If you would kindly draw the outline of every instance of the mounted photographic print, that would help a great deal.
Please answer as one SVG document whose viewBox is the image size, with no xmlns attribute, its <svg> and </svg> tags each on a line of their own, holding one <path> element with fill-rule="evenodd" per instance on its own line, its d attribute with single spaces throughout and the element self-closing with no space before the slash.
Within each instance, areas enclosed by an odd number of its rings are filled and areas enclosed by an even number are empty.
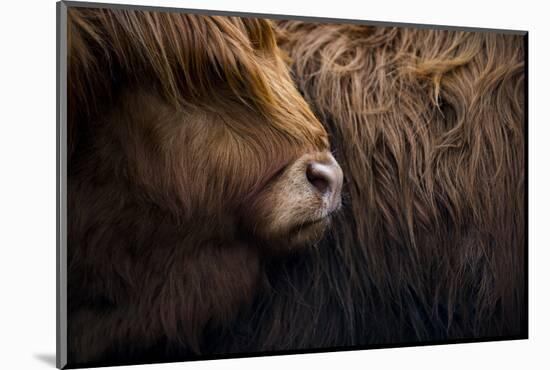
<svg viewBox="0 0 550 370">
<path fill-rule="evenodd" d="M 527 32 L 257 14 L 67 2 L 58 3 L 58 280 L 57 365 L 61 368 L 117 365 L 527 338 L 526 66 Z"/>
</svg>

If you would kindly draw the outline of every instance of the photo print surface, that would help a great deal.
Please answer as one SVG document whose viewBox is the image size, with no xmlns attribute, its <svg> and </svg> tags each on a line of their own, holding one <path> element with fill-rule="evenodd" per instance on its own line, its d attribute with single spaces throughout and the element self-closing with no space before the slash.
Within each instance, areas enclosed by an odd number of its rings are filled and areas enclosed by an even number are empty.
<svg viewBox="0 0 550 370">
<path fill-rule="evenodd" d="M 241 15 L 213 15 L 203 11 L 100 7 L 68 2 L 66 8 L 66 85 L 66 225 L 66 367 L 132 364 L 283 353 L 291 353 L 527 338 L 526 283 L 526 93 L 526 32 L 470 30 L 408 25 L 374 25 L 353 21 Z"/>
</svg>

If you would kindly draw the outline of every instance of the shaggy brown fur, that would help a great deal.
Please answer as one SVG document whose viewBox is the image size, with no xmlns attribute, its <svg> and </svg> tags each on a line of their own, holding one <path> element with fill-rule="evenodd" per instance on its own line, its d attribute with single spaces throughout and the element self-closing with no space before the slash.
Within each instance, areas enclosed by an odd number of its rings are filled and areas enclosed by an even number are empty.
<svg viewBox="0 0 550 370">
<path fill-rule="evenodd" d="M 524 142 L 524 53 L 522 36 L 480 32 L 460 32 L 287 21 L 279 23 L 279 44 L 291 57 L 295 80 L 329 132 L 336 156 L 345 173 L 347 198 L 343 212 L 334 224 L 331 234 L 317 250 L 306 258 L 297 258 L 270 265 L 272 290 L 256 301 L 255 314 L 234 327 L 242 340 L 234 348 L 252 350 L 296 349 L 504 336 L 526 337 L 525 285 Z"/>
<path fill-rule="evenodd" d="M 286 234 L 290 226 L 279 221 L 312 212 L 319 207 L 314 198 L 281 198 L 299 195 L 291 180 L 307 152 L 326 161 L 327 134 L 296 89 L 282 60 L 270 23 L 263 20 L 133 11 L 74 9 L 69 10 L 69 181 L 69 364 L 108 364 L 181 359 L 202 354 L 314 348 L 492 336 L 523 336 L 526 332 L 524 277 L 524 82 L 523 45 L 521 36 L 298 22 L 278 23 L 279 43 L 290 55 L 296 83 L 329 132 L 335 153 L 345 172 L 345 202 L 328 235 L 314 249 L 288 256 L 288 249 L 319 239 L 321 228 L 293 243 Z M 280 207 L 293 211 L 281 217 Z"/>
<path fill-rule="evenodd" d="M 322 199 L 306 183 L 305 160 L 330 161 L 326 132 L 295 88 L 279 52 L 270 22 L 262 20 L 203 16 L 169 13 L 113 10 L 69 9 L 68 91 L 69 141 L 68 207 L 69 313 L 68 321 L 69 365 L 161 360 L 204 352 L 204 332 L 215 328 L 222 331 L 250 302 L 260 282 L 261 256 L 311 243 L 320 237 L 326 222 L 301 227 L 322 208 Z M 297 199 L 282 216 L 274 211 L 283 196 Z M 302 180 L 290 178 L 298 171 Z"/>
</svg>

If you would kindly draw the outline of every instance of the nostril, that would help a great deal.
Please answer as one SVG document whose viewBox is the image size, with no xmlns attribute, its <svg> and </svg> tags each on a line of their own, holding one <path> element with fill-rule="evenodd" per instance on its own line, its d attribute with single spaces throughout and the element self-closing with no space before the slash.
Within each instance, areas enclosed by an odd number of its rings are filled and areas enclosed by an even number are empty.
<svg viewBox="0 0 550 370">
<path fill-rule="evenodd" d="M 331 181 L 330 169 L 326 168 L 327 166 L 315 162 L 308 165 L 306 171 L 306 176 L 308 180 L 319 192 L 323 194 L 330 191 L 332 180 Z"/>
</svg>

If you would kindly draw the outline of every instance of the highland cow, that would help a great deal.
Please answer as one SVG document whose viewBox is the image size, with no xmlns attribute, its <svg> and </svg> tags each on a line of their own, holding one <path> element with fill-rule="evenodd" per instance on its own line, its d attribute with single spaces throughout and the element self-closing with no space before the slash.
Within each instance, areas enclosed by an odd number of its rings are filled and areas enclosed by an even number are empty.
<svg viewBox="0 0 550 370">
<path fill-rule="evenodd" d="M 241 320 L 232 330 L 244 338 L 231 345 L 237 351 L 305 350 L 354 346 L 383 346 L 399 344 L 489 338 L 527 338 L 525 262 L 525 115 L 524 94 L 525 86 L 524 35 L 489 32 L 467 32 L 295 21 L 280 21 L 277 28 L 279 46 L 290 55 L 295 82 L 330 135 L 335 156 L 344 170 L 343 207 L 322 243 L 305 257 L 273 261 L 267 268 L 270 286 L 255 302 L 252 315 Z"/>
<path fill-rule="evenodd" d="M 273 23 L 260 19 L 193 15 L 180 13 L 74 8 L 68 12 L 68 337 L 70 365 L 115 364 L 188 359 L 203 355 L 373 346 L 481 338 L 526 337 L 525 285 L 524 46 L 520 35 L 288 21 Z"/>
<path fill-rule="evenodd" d="M 297 91 L 276 42 L 270 22 L 264 20 L 141 11 L 71 8 L 68 13 L 68 336 L 69 365 L 110 364 L 169 359 L 204 353 L 210 342 L 205 341 L 208 332 L 223 331 L 251 303 L 262 282 L 262 262 L 312 247 L 322 236 L 333 212 L 339 208 L 342 171 L 330 153 L 327 133 Z"/>
</svg>

